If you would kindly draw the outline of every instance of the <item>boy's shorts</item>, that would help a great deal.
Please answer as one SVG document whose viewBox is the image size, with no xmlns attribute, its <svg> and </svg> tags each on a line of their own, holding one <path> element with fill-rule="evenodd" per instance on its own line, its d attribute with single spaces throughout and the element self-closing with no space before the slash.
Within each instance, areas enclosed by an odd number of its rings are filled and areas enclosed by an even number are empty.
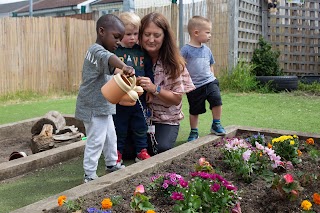
<svg viewBox="0 0 320 213">
<path fill-rule="evenodd" d="M 222 104 L 221 96 L 220 94 L 219 83 L 218 79 L 215 79 L 214 81 L 200 87 L 188 93 L 187 92 L 187 96 L 189 104 L 189 112 L 191 115 L 195 115 L 202 114 L 206 112 L 205 103 L 206 105 L 206 100 L 209 102 L 210 106 L 210 111 L 213 107 L 217 106 L 221 106 Z"/>
</svg>

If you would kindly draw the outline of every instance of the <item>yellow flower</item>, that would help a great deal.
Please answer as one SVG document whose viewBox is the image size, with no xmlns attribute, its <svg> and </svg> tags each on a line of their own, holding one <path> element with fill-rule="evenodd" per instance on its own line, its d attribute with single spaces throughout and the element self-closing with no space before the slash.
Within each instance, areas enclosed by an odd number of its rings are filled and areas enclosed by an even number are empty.
<svg viewBox="0 0 320 213">
<path fill-rule="evenodd" d="M 157 213 L 153 210 L 147 210 L 146 213 Z"/>
<path fill-rule="evenodd" d="M 294 145 L 295 143 L 292 139 L 290 142 L 290 145 Z"/>
<path fill-rule="evenodd" d="M 61 195 L 63 196 L 59 196 L 58 199 L 58 205 L 61 206 L 63 205 L 67 198 L 65 195 Z"/>
<path fill-rule="evenodd" d="M 103 201 L 101 203 L 102 209 L 111 209 L 113 204 L 109 198 L 107 198 L 103 199 Z"/>
<path fill-rule="evenodd" d="M 310 210 L 312 206 L 311 202 L 307 200 L 303 200 L 301 204 L 301 208 L 304 210 Z"/>
<path fill-rule="evenodd" d="M 302 153 L 299 149 L 297 150 L 298 156 L 300 156 L 302 155 Z"/>
</svg>

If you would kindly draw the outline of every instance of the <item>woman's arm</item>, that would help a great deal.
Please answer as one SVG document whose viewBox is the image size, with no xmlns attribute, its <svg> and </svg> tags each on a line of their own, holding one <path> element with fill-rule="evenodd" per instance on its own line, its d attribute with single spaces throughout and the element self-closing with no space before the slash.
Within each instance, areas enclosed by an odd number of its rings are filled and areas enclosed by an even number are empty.
<svg viewBox="0 0 320 213">
<path fill-rule="evenodd" d="M 157 89 L 157 85 L 153 84 L 149 77 L 139 77 L 137 78 L 140 85 L 144 90 L 151 93 L 156 96 L 162 101 L 166 104 L 171 105 L 178 105 L 181 103 L 182 99 L 182 94 L 174 93 L 174 92 L 170 90 L 166 90 L 162 88 L 160 90 L 158 94 L 156 94 Z"/>
</svg>

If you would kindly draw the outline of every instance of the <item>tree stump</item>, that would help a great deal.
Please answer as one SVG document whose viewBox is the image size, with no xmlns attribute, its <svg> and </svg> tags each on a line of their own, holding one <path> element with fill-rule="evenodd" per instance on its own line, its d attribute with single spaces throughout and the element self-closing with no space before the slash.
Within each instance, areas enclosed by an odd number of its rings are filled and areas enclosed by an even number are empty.
<svg viewBox="0 0 320 213">
<path fill-rule="evenodd" d="M 32 137 L 30 146 L 33 154 L 43 151 L 51 149 L 55 147 L 55 143 L 53 137 L 52 138 L 53 130 L 53 126 L 50 124 L 44 124 L 42 130 L 39 135 L 36 135 Z"/>
</svg>

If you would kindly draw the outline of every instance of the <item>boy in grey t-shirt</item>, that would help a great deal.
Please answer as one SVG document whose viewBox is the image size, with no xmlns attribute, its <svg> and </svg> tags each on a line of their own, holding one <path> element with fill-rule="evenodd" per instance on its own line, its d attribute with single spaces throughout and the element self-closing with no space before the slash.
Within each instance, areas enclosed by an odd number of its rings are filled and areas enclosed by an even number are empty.
<svg viewBox="0 0 320 213">
<path fill-rule="evenodd" d="M 205 106 L 205 102 L 208 101 L 212 112 L 213 119 L 210 132 L 220 136 L 226 134 L 226 133 L 220 122 L 222 111 L 222 103 L 218 81 L 214 75 L 213 64 L 215 62 L 211 51 L 204 43 L 208 42 L 211 37 L 211 27 L 212 23 L 206 18 L 199 16 L 194 16 L 189 21 L 188 26 L 188 30 L 190 37 L 190 42 L 181 48 L 181 53 L 187 63 L 187 68 L 189 72 L 196 89 L 188 93 L 187 94 L 189 105 L 189 117 L 191 130 L 188 138 L 188 142 L 196 139 L 199 137 L 198 130 L 198 120 L 199 114 L 202 114 L 206 112 Z"/>
<path fill-rule="evenodd" d="M 117 139 L 112 116 L 116 111 L 115 105 L 107 101 L 101 93 L 101 88 L 107 81 L 111 79 L 115 68 L 123 69 L 124 74 L 130 76 L 134 74 L 134 69 L 123 62 L 115 55 L 112 52 L 116 50 L 120 41 L 123 38 L 125 30 L 123 23 L 116 15 L 108 14 L 99 18 L 96 26 L 97 36 L 96 43 L 89 47 L 84 60 L 82 75 L 82 82 L 79 89 L 76 105 L 75 117 L 83 122 L 86 130 L 87 141 L 85 147 L 83 164 L 84 172 L 84 183 L 95 179 L 98 177 L 96 173 L 99 158 L 103 152 L 107 172 L 111 172 L 125 167 L 117 162 L 118 157 L 117 152 Z"/>
</svg>

